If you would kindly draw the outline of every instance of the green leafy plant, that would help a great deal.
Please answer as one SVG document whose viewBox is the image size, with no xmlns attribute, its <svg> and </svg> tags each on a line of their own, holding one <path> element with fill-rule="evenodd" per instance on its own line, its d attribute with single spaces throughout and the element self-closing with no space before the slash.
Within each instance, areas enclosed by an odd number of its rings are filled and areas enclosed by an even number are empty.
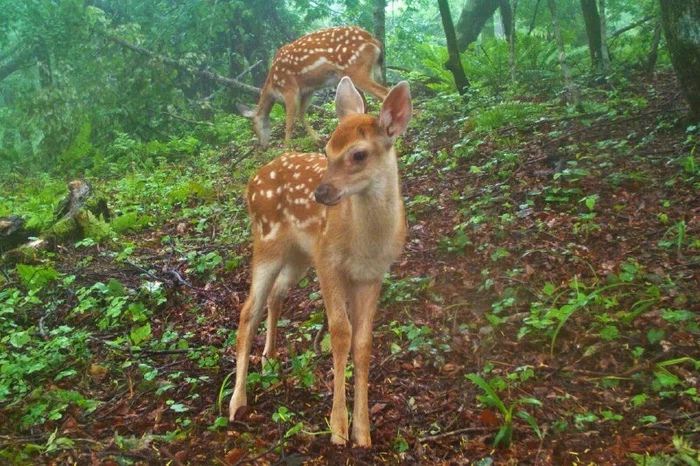
<svg viewBox="0 0 700 466">
<path fill-rule="evenodd" d="M 201 255 L 195 252 L 190 253 L 188 256 L 188 261 L 196 273 L 201 277 L 207 277 L 212 275 L 215 269 L 224 260 L 219 254 L 214 251 L 211 251 Z"/>
<path fill-rule="evenodd" d="M 475 126 L 477 130 L 489 131 L 503 126 L 509 124 L 520 123 L 529 118 L 542 115 L 546 109 L 543 105 L 524 102 L 514 100 L 500 103 L 492 107 L 481 112 L 475 116 Z"/>
<path fill-rule="evenodd" d="M 674 435 L 672 441 L 675 452 L 671 454 L 662 453 L 654 455 L 648 453 L 644 454 L 630 453 L 629 456 L 640 466 L 660 466 L 673 465 L 696 466 L 700 465 L 700 449 L 685 437 L 678 435 Z"/>
<path fill-rule="evenodd" d="M 537 424 L 536 420 L 528 413 L 522 410 L 514 411 L 518 405 L 526 404 L 542 406 L 541 402 L 534 398 L 521 398 L 506 406 L 499 396 L 489 384 L 482 378 L 476 374 L 471 374 L 466 374 L 465 377 L 484 391 L 486 395 L 478 395 L 479 400 L 498 409 L 503 417 L 503 422 L 494 440 L 494 446 L 500 446 L 509 447 L 512 441 L 513 427 L 513 416 L 516 415 L 527 422 L 540 439 L 543 435 Z"/>
<path fill-rule="evenodd" d="M 677 253 L 680 254 L 683 246 L 686 240 L 686 225 L 685 221 L 681 220 L 666 230 L 663 236 L 659 242 L 660 247 L 668 248 L 675 247 Z"/>
<path fill-rule="evenodd" d="M 291 423 L 293 418 L 295 417 L 295 413 L 291 412 L 288 408 L 284 406 L 280 406 L 276 412 L 272 414 L 272 420 L 277 423 L 283 425 Z M 284 438 L 286 439 L 294 435 L 303 429 L 303 422 L 298 422 L 286 430 L 284 434 Z"/>
<path fill-rule="evenodd" d="M 385 304 L 394 303 L 404 303 L 416 301 L 421 293 L 427 292 L 432 285 L 433 280 L 428 277 L 408 277 L 397 279 L 387 276 L 384 280 L 384 289 L 381 298 L 381 302 Z"/>
</svg>

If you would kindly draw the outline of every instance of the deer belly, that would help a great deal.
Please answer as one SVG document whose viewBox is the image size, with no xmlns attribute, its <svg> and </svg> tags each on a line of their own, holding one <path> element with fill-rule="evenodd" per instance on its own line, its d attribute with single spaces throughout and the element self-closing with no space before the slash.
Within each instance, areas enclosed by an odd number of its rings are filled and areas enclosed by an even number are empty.
<svg viewBox="0 0 700 466">
<path fill-rule="evenodd" d="M 324 58 L 322 56 L 318 61 L 305 68 L 306 72 L 303 81 L 312 84 L 302 85 L 302 93 L 314 92 L 319 89 L 330 87 L 336 87 L 343 76 L 343 69 Z"/>
</svg>

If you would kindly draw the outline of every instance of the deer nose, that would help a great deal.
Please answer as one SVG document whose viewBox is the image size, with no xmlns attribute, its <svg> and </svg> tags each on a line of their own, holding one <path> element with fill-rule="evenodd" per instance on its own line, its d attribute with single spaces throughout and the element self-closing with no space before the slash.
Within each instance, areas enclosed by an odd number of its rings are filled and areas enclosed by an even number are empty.
<svg viewBox="0 0 700 466">
<path fill-rule="evenodd" d="M 314 193 L 316 202 L 321 203 L 325 203 L 325 202 L 328 198 L 328 196 L 330 189 L 329 185 L 324 183 L 325 184 L 321 184 L 315 189 Z"/>
</svg>

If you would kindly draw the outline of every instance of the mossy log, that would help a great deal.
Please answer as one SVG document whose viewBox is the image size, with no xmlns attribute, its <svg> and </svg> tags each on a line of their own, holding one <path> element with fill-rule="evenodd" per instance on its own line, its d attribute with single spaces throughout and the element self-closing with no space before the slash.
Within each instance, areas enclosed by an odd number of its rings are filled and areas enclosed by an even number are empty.
<svg viewBox="0 0 700 466">
<path fill-rule="evenodd" d="M 89 184 L 82 180 L 73 180 L 68 185 L 69 194 L 60 201 L 56 210 L 54 223 L 44 231 L 40 232 L 23 228 L 24 220 L 18 216 L 10 216 L 0 219 L 0 252 L 8 251 L 2 255 L 2 262 L 10 264 L 23 263 L 30 263 L 36 260 L 42 250 L 54 250 L 56 245 L 68 241 L 75 241 L 88 236 L 101 238 L 108 235 L 110 214 L 106 199 L 96 196 Z"/>
<path fill-rule="evenodd" d="M 0 253 L 11 250 L 23 243 L 27 241 L 28 238 L 38 235 L 40 232 L 36 229 L 27 228 L 25 219 L 17 215 L 12 215 L 0 218 Z"/>
</svg>

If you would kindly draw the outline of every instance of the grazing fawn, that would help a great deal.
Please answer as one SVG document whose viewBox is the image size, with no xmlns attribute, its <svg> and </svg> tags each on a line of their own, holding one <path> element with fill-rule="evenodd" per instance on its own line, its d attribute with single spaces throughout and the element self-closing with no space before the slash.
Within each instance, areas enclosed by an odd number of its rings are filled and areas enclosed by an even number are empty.
<svg viewBox="0 0 700 466">
<path fill-rule="evenodd" d="M 373 319 L 384 275 L 401 252 L 405 239 L 406 228 L 394 142 L 405 131 L 412 116 L 412 104 L 409 86 L 405 81 L 395 86 L 384 100 L 379 117 L 364 114 L 363 100 L 349 78 L 343 77 L 338 86 L 336 96 L 336 111 L 340 121 L 326 147 L 327 159 L 320 154 L 285 153 L 260 169 L 248 184 L 246 193 L 253 230 L 252 282 L 249 296 L 242 309 L 238 330 L 235 389 L 230 403 L 230 420 L 234 419 L 236 411 L 247 403 L 246 380 L 252 339 L 261 320 L 266 302 L 268 306 L 267 334 L 263 360 L 276 357 L 276 330 L 278 317 L 288 289 L 298 282 L 311 264 L 316 268 L 327 313 L 333 358 L 334 389 L 330 426 L 333 444 L 345 444 L 349 437 L 345 390 L 345 370 L 351 348 L 355 373 L 355 383 L 352 438 L 358 446 L 371 446 L 367 392 Z"/>
<path fill-rule="evenodd" d="M 293 42 L 282 47 L 275 56 L 261 93 L 257 109 L 253 110 L 243 105 L 237 106 L 243 115 L 253 119 L 253 127 L 262 147 L 266 148 L 269 144 L 270 136 L 270 112 L 276 101 L 283 100 L 286 108 L 285 144 L 290 142 L 296 114 L 310 136 L 319 141 L 319 136 L 304 118 L 314 92 L 322 88 L 335 86 L 344 75 L 350 77 L 356 86 L 381 101 L 386 97 L 388 89 L 377 83 L 373 77 L 378 74 L 383 58 L 383 45 L 366 31 L 357 27 L 346 26 L 319 30 L 306 35 Z"/>
</svg>

